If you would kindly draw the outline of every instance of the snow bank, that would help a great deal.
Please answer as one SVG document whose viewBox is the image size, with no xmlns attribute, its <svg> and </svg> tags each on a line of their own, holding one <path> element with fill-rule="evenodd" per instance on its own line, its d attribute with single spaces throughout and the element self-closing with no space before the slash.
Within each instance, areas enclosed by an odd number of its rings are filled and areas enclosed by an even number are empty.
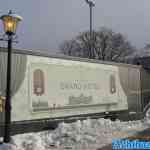
<svg viewBox="0 0 150 150">
<path fill-rule="evenodd" d="M 20 150 L 16 148 L 18 147 L 12 144 L 2 144 L 4 145 L 0 145 L 0 150 Z"/>
<path fill-rule="evenodd" d="M 0 150 L 51 150 L 49 149 L 58 150 L 63 150 L 67 149 L 78 150 L 95 150 L 107 144 L 111 143 L 113 139 L 120 138 L 124 138 L 132 135 L 139 131 L 140 131 L 148 127 L 146 124 L 141 121 L 134 121 L 122 122 L 118 120 L 114 121 L 114 122 L 108 119 L 106 119 L 100 118 L 102 119 L 89 119 L 82 121 L 79 120 L 73 123 L 68 124 L 64 123 L 60 123 L 57 129 L 53 131 L 46 131 L 37 133 L 23 134 L 13 136 L 12 139 L 11 144 L 5 144 L 0 146 Z"/>
</svg>

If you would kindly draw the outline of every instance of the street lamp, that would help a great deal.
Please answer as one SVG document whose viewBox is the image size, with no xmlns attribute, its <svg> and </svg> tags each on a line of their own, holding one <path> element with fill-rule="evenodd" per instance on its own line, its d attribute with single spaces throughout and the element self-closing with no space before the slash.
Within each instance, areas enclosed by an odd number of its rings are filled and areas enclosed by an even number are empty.
<svg viewBox="0 0 150 150">
<path fill-rule="evenodd" d="M 4 142 L 6 143 L 10 142 L 10 137 L 11 121 L 11 60 L 12 50 L 12 46 L 13 38 L 16 33 L 17 26 L 18 24 L 22 19 L 23 18 L 15 14 L 10 10 L 8 14 L 4 15 L 3 14 L 0 18 L 2 20 L 4 27 L 5 34 L 7 35 L 8 47 L 7 65 L 7 79 L 6 90 L 6 94 L 5 111 L 5 121 L 4 138 Z"/>
<path fill-rule="evenodd" d="M 92 36 L 92 9 L 95 5 L 94 2 L 93 2 L 89 0 L 85 0 L 88 5 L 89 5 L 90 11 L 90 58 L 93 58 L 94 54 L 92 50 L 92 39 L 93 41 Z"/>
</svg>

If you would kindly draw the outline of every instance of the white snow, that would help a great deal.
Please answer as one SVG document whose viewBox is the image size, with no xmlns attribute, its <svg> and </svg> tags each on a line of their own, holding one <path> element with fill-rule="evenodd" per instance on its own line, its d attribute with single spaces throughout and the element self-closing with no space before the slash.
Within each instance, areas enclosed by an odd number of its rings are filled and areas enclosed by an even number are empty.
<svg viewBox="0 0 150 150">
<path fill-rule="evenodd" d="M 81 121 L 79 120 L 73 123 L 68 124 L 64 123 L 60 123 L 57 129 L 53 131 L 45 131 L 37 133 L 32 133 L 16 135 L 12 137 L 12 139 L 11 144 L 6 144 L 0 145 L 0 150 L 52 150 L 50 149 L 57 150 L 64 150 L 68 149 L 75 150 L 95 150 L 103 146 L 111 143 L 113 139 L 118 139 L 127 137 L 132 135 L 139 131 L 144 130 L 144 129 L 149 127 L 149 125 L 143 121 L 137 120 L 139 121 L 134 121 L 122 122 L 119 120 L 114 121 L 114 122 L 108 119 L 105 119 L 102 118 L 98 119 L 89 119 Z"/>
</svg>

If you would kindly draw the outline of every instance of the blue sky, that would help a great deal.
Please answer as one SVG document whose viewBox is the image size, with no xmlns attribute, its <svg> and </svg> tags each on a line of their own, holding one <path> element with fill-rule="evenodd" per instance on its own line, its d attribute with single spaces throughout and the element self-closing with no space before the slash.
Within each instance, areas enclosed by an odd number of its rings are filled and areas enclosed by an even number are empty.
<svg viewBox="0 0 150 150">
<path fill-rule="evenodd" d="M 38 50 L 49 51 L 53 53 L 58 52 L 58 48 L 61 43 L 65 40 L 70 39 L 78 34 L 78 33 L 89 29 L 89 9 L 87 5 L 84 0 L 1 0 L 0 11 L 1 15 L 8 12 L 9 8 L 15 12 L 23 17 L 23 20 L 20 24 L 17 32 L 19 44 L 14 44 L 15 48 L 29 49 Z M 150 0 L 95 0 L 96 5 L 93 11 L 93 28 L 96 29 L 103 26 L 110 28 L 116 32 L 120 32 L 124 34 L 127 39 L 134 45 L 139 48 L 144 47 L 145 43 L 150 43 Z M 2 25 L 0 23 L 0 34 L 3 33 L 2 29 Z M 0 46 L 6 45 L 2 42 L 1 42 Z"/>
</svg>

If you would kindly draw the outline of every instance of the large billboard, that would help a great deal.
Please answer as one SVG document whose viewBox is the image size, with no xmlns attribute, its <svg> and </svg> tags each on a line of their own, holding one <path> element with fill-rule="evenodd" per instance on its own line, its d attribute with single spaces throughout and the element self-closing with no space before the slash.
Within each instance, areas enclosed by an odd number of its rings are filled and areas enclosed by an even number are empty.
<svg viewBox="0 0 150 150">
<path fill-rule="evenodd" d="M 63 60 L 51 58 L 51 60 L 47 63 L 31 62 L 29 69 L 29 82 L 30 100 L 31 104 L 30 104 L 32 112 L 47 111 L 54 109 L 63 109 L 80 107 L 89 106 L 93 106 L 118 103 L 119 97 L 119 91 L 121 88 L 120 81 L 118 73 L 118 69 L 116 66 L 100 64 L 85 62 L 74 61 L 68 60 Z"/>
</svg>

